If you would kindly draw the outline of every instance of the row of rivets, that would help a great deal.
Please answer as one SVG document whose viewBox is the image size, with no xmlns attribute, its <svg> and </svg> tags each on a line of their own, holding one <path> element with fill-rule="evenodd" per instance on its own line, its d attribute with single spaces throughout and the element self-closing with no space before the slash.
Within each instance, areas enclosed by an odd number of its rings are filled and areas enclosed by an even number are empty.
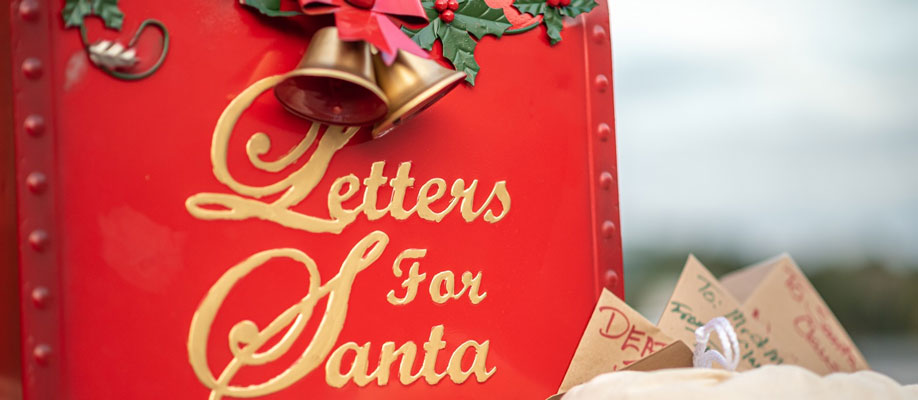
<svg viewBox="0 0 918 400">
<path fill-rule="evenodd" d="M 44 67 L 40 59 L 30 56 L 23 61 L 21 68 L 23 75 L 29 79 L 36 80 L 42 78 Z M 23 129 L 30 136 L 38 138 L 45 132 L 45 120 L 41 115 L 31 114 L 23 122 Z M 43 194 L 47 187 L 47 177 L 44 173 L 36 171 L 27 175 L 26 185 L 30 192 L 36 195 Z M 38 1 L 34 0 L 23 0 L 19 3 L 18 12 L 21 19 L 27 21 L 34 21 L 39 18 L 40 8 Z M 34 251 L 39 252 L 45 251 L 50 240 L 48 232 L 42 229 L 36 229 L 29 234 L 27 240 Z M 47 305 L 51 294 L 48 288 L 41 286 L 37 286 L 32 290 L 31 295 L 35 308 L 44 309 Z M 50 346 L 46 344 L 38 344 L 33 349 L 33 356 L 36 362 L 41 365 L 47 365 L 51 356 L 52 351 Z"/>
<path fill-rule="evenodd" d="M 591 35 L 594 42 L 598 45 L 607 45 L 608 35 L 602 24 L 597 24 L 593 26 Z M 595 89 L 600 93 L 605 93 L 610 89 L 611 83 L 610 78 L 606 74 L 600 73 L 595 76 L 593 82 Z M 612 129 L 608 122 L 599 122 L 596 127 L 596 135 L 600 142 L 607 143 L 612 136 Z M 610 220 L 604 220 L 599 227 L 601 235 L 606 241 L 615 238 L 616 226 L 614 222 Z M 612 269 L 607 269 L 603 278 L 603 285 L 609 289 L 613 289 L 619 285 L 620 281 L 618 273 Z M 614 178 L 611 172 L 607 171 L 603 171 L 599 174 L 598 181 L 599 187 L 604 191 L 610 191 L 614 183 Z"/>
</svg>

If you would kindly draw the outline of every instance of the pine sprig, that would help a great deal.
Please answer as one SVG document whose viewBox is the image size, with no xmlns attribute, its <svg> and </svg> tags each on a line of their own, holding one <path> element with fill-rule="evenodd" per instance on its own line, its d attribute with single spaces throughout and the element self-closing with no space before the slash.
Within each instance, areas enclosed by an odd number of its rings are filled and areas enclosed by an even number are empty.
<svg viewBox="0 0 918 400">
<path fill-rule="evenodd" d="M 549 6 L 545 0 L 515 0 L 513 6 L 522 13 L 527 13 L 533 16 L 542 15 L 551 44 L 553 45 L 562 40 L 561 33 L 563 26 L 563 17 L 575 17 L 581 14 L 589 12 L 598 5 L 594 0 L 571 0 L 569 5 L 563 6 Z"/>
<path fill-rule="evenodd" d="M 413 30 L 402 26 L 403 31 L 425 50 L 431 50 L 433 45 L 438 39 L 442 43 L 442 55 L 449 60 L 455 69 L 467 73 L 466 81 L 473 86 L 480 68 L 473 54 L 478 43 L 476 39 L 480 39 L 487 35 L 501 37 L 511 25 L 501 9 L 490 8 L 483 0 L 458 0 L 459 6 L 455 11 L 455 18 L 450 22 L 444 22 L 440 17 L 440 13 L 434 6 L 434 0 L 426 0 L 421 3 L 431 23 L 422 28 Z"/>
</svg>

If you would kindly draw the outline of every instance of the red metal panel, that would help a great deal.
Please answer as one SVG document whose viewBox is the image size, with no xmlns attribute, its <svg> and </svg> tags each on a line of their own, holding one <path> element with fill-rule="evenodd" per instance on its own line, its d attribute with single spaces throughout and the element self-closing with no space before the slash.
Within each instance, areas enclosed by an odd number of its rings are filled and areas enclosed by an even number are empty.
<svg viewBox="0 0 918 400">
<path fill-rule="evenodd" d="M 57 28 L 58 20 L 53 17 L 49 6 L 36 1 L 27 0 L 11 4 L 11 32 L 14 134 L 16 143 L 15 178 L 17 183 L 18 213 L 19 283 L 22 333 L 21 344 L 23 389 L 27 398 L 42 399 L 56 398 L 67 391 L 61 380 L 61 358 L 65 334 L 60 327 L 60 291 L 59 246 L 62 241 L 57 228 L 60 221 L 56 219 L 56 169 L 61 164 L 55 163 L 56 123 L 53 112 L 54 100 L 52 89 L 55 78 L 49 67 L 54 61 L 50 40 Z"/>
<path fill-rule="evenodd" d="M 149 79 L 130 83 L 115 80 L 86 64 L 78 32 L 64 30 L 59 18 L 62 2 L 42 2 L 34 21 L 14 20 L 14 66 L 32 57 L 43 62 L 40 77 L 15 74 L 17 125 L 33 114 L 46 117 L 42 135 L 17 134 L 22 287 L 25 294 L 43 286 L 51 296 L 41 309 L 22 301 L 27 398 L 117 399 L 206 398 L 209 392 L 189 366 L 189 329 L 208 292 L 228 270 L 258 252 L 284 248 L 297 249 L 314 259 L 323 283 L 336 274 L 351 247 L 372 232 L 381 231 L 390 239 L 380 258 L 356 276 L 348 303 L 347 318 L 334 346 L 369 343 L 369 369 L 375 368 L 385 342 L 415 343 L 420 351 L 412 371 L 418 371 L 432 327 L 443 325 L 445 346 L 433 368 L 442 373 L 452 352 L 464 341 L 488 342 L 487 367 L 497 369 L 487 380 L 400 383 L 396 366 L 387 384 L 329 386 L 323 363 L 286 389 L 264 395 L 270 399 L 351 398 L 542 398 L 556 391 L 602 284 L 622 295 L 607 6 L 604 2 L 586 17 L 571 21 L 560 44 L 549 46 L 543 28 L 499 39 L 484 37 L 475 54 L 482 69 L 474 87 L 461 86 L 428 110 L 381 139 L 368 141 L 364 132 L 336 154 L 314 191 L 293 209 L 328 219 L 326 196 L 336 178 L 353 174 L 363 181 L 374 162 L 385 162 L 384 175 L 393 178 L 400 163 L 410 162 L 415 186 L 407 192 L 406 209 L 414 205 L 419 186 L 432 179 L 478 181 L 477 207 L 497 182 L 504 181 L 513 203 L 505 218 L 492 224 L 479 218 L 467 223 L 456 210 L 437 223 L 412 215 L 402 221 L 387 215 L 372 221 L 362 214 L 339 234 L 306 232 L 259 219 L 202 220 L 189 213 L 185 200 L 202 192 L 235 194 L 215 178 L 210 152 L 214 126 L 228 103 L 258 80 L 290 70 L 303 54 L 312 31 L 329 20 L 305 18 L 278 26 L 229 2 L 196 0 L 177 3 L 121 1 L 126 17 L 122 42 L 145 17 L 161 19 L 172 31 L 172 49 L 163 68 Z M 210 329 L 207 357 L 209 370 L 218 375 L 233 357 L 226 344 L 229 329 L 246 318 L 262 327 L 307 294 L 308 275 L 298 263 L 273 260 L 233 286 Z M 246 141 L 257 131 L 271 136 L 271 149 L 263 159 L 276 159 L 300 141 L 310 124 L 285 113 L 269 94 L 260 97 L 242 116 L 229 142 L 228 167 L 238 181 L 265 186 L 286 176 L 303 162 L 274 174 L 255 169 L 245 155 Z M 408 248 L 427 249 L 419 270 L 428 275 L 412 303 L 395 307 L 386 300 L 389 290 L 403 291 L 391 265 Z M 458 283 L 463 272 L 482 273 L 481 289 L 489 295 L 476 305 L 466 297 L 437 304 L 426 290 L 435 273 L 452 270 Z M 289 367 L 308 346 L 322 312 L 316 311 L 299 340 L 275 362 L 243 369 L 232 382 L 235 386 L 264 382 Z M 33 172 L 44 172 L 48 184 L 33 193 L 26 183 Z M 155 55 L 156 36 L 150 33 L 140 51 Z M 92 23 L 90 37 L 120 37 Z M 32 355 L 39 343 L 52 350 L 36 362 Z M 393 189 L 383 186 L 378 197 L 389 199 Z M 32 234 L 41 228 L 49 241 Z M 462 368 L 473 362 L 469 351 Z"/>
<path fill-rule="evenodd" d="M 0 75 L 6 79 L 0 79 L 0 399 L 21 399 L 21 382 L 19 320 L 19 287 L 17 265 L 17 230 L 15 198 L 16 194 L 16 185 L 13 160 L 14 160 L 11 81 L 5 78 L 11 76 L 10 65 L 9 8 L 0 8 Z"/>
</svg>

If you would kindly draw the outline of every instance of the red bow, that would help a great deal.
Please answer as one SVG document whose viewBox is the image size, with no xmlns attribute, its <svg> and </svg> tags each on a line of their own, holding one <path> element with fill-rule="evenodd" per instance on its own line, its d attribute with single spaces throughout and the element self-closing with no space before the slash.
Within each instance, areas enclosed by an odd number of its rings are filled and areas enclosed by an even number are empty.
<svg viewBox="0 0 918 400">
<path fill-rule="evenodd" d="M 388 65 L 393 61 L 398 50 L 402 50 L 425 58 L 429 55 L 403 32 L 399 28 L 389 17 L 393 17 L 410 24 L 424 23 L 428 19 L 419 0 L 299 0 L 304 13 L 308 15 L 316 15 L 334 13 L 340 39 L 349 41 L 364 40 L 372 44 L 383 53 L 383 58 Z"/>
</svg>

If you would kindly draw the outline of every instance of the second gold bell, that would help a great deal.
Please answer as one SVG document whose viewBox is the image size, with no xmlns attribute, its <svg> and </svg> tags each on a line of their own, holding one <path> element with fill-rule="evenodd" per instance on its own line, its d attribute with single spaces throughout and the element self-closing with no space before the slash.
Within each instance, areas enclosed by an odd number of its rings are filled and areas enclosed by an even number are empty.
<svg viewBox="0 0 918 400">
<path fill-rule="evenodd" d="M 352 126 L 373 126 L 372 137 L 377 138 L 391 131 L 394 127 L 430 106 L 462 82 L 466 77 L 465 73 L 445 68 L 433 61 L 400 51 L 392 65 L 386 65 L 380 54 L 374 54 L 369 44 L 363 41 L 343 41 L 339 39 L 336 27 L 326 27 L 316 32 L 305 54 L 297 67 L 274 89 L 277 99 L 289 112 L 304 118 L 328 124 Z"/>
</svg>

